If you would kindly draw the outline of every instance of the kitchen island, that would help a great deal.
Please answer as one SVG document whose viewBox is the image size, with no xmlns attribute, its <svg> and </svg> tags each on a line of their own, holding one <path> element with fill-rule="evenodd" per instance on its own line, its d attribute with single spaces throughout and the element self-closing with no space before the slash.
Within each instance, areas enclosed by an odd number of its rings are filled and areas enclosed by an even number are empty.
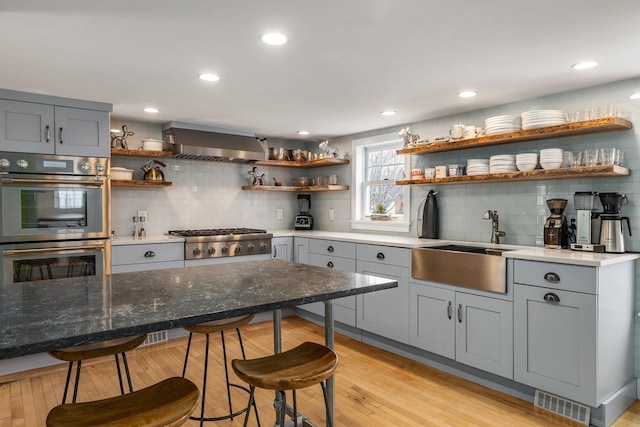
<svg viewBox="0 0 640 427">
<path fill-rule="evenodd" d="M 177 327 L 184 325 L 267 311 L 274 311 L 275 350 L 280 351 L 280 309 L 317 301 L 325 301 L 327 309 L 325 324 L 327 345 L 333 348 L 333 322 L 331 301 L 337 298 L 397 287 L 397 282 L 387 279 L 276 260 L 261 261 L 84 277 L 20 283 L 0 287 L 0 359 L 9 358 L 83 344 Z M 328 388 L 331 406 L 333 402 L 333 381 L 329 381 Z"/>
</svg>

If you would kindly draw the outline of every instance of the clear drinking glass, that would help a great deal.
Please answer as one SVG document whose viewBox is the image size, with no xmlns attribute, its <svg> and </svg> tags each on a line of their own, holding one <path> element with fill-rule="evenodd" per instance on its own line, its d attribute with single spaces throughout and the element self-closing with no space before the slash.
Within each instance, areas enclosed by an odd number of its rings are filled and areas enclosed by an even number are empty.
<svg viewBox="0 0 640 427">
<path fill-rule="evenodd" d="M 572 152 L 572 157 L 571 161 L 569 165 L 571 167 L 579 167 L 583 165 L 583 152 L 581 151 L 576 151 Z"/>
<path fill-rule="evenodd" d="M 624 151 L 617 148 L 616 153 L 614 164 L 621 166 L 623 165 L 624 161 Z"/>
<path fill-rule="evenodd" d="M 600 163 L 604 165 L 607 165 L 614 164 L 616 157 L 616 151 L 618 151 L 614 148 L 604 148 L 600 149 Z"/>
<path fill-rule="evenodd" d="M 595 166 L 598 164 L 599 150 L 597 149 L 588 149 L 584 151 L 584 164 L 587 166 Z"/>
</svg>

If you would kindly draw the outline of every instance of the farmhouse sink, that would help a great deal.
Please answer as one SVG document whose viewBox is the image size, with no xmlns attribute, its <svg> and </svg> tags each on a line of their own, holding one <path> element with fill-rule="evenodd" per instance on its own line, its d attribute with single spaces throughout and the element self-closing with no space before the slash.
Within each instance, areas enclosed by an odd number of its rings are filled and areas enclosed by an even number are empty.
<svg viewBox="0 0 640 427">
<path fill-rule="evenodd" d="M 502 252 L 510 249 L 488 248 L 479 246 L 459 245 L 443 245 L 439 246 L 418 248 L 412 249 L 412 277 L 416 279 L 499 293 L 506 293 L 506 258 L 502 257 Z"/>
</svg>

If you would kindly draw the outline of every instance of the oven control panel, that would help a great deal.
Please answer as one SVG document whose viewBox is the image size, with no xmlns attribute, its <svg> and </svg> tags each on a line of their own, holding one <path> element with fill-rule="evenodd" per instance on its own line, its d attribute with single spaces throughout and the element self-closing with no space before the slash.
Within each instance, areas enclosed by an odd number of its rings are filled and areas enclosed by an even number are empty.
<svg viewBox="0 0 640 427">
<path fill-rule="evenodd" d="M 0 173 L 22 173 L 56 175 L 66 175 L 107 176 L 109 167 L 109 158 L 99 158 L 64 156 L 24 153 L 0 152 Z"/>
</svg>

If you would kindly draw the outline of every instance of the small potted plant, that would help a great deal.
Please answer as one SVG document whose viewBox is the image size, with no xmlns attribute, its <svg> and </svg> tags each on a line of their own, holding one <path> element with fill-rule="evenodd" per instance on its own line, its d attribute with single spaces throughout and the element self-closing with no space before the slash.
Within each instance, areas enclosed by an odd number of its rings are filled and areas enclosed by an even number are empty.
<svg viewBox="0 0 640 427">
<path fill-rule="evenodd" d="M 377 203 L 371 215 L 371 220 L 386 221 L 390 219 L 390 215 L 388 215 L 385 207 L 384 204 L 379 202 L 380 203 Z"/>
</svg>

